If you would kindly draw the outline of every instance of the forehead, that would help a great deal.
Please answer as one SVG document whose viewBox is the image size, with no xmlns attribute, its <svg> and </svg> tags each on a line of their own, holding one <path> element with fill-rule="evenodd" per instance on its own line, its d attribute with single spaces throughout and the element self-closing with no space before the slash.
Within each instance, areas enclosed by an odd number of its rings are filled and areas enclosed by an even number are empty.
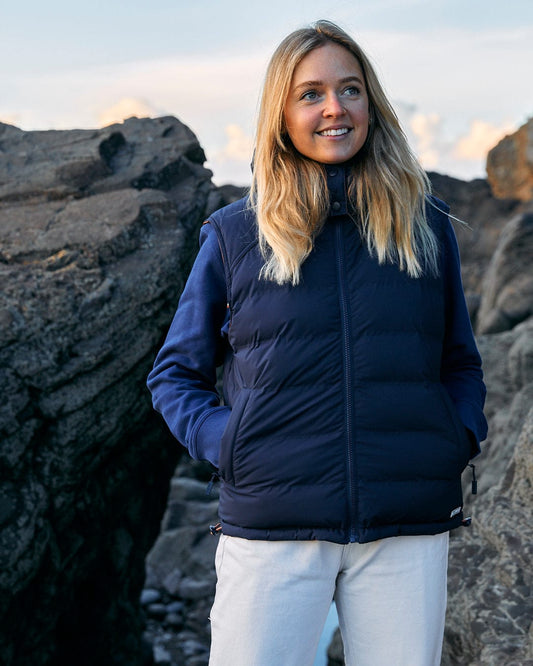
<svg viewBox="0 0 533 666">
<path fill-rule="evenodd" d="M 320 81 L 326 78 L 345 78 L 351 76 L 356 77 L 364 81 L 364 76 L 359 62 L 355 56 L 348 50 L 342 46 L 333 42 L 329 42 L 318 47 L 307 53 L 296 67 L 292 76 L 291 86 L 296 86 L 305 81 Z"/>
</svg>

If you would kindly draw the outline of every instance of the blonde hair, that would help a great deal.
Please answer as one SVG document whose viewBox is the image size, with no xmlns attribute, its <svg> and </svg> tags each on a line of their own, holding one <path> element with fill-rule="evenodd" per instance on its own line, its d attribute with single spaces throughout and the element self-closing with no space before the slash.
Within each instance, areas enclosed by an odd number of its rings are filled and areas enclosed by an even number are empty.
<svg viewBox="0 0 533 666">
<path fill-rule="evenodd" d="M 370 124 L 366 143 L 352 160 L 348 196 L 359 216 L 361 229 L 370 251 L 376 255 L 380 263 L 395 262 L 412 277 L 420 277 L 426 269 L 433 273 L 437 273 L 437 241 L 426 220 L 424 202 L 430 188 L 427 176 L 412 153 L 395 113 L 367 56 L 351 37 L 336 25 L 328 21 L 319 21 L 311 27 L 298 30 L 287 36 L 274 52 L 267 69 L 258 116 L 250 202 L 256 214 L 261 252 L 265 260 L 261 275 L 280 284 L 299 282 L 302 264 L 312 250 L 314 239 L 327 217 L 329 202 L 324 166 L 298 153 L 290 140 L 284 118 L 284 109 L 295 68 L 310 51 L 331 42 L 341 45 L 354 55 L 362 70 L 367 88 Z"/>
</svg>

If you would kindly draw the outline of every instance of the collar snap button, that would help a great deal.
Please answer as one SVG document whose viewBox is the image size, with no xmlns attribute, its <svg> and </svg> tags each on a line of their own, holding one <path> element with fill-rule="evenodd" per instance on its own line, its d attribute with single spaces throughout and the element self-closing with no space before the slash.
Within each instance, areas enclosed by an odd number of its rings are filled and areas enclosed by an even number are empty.
<svg viewBox="0 0 533 666">
<path fill-rule="evenodd" d="M 336 212 L 340 210 L 341 208 L 341 204 L 337 201 L 336 201 L 332 203 L 332 210 Z"/>
<path fill-rule="evenodd" d="M 338 173 L 338 170 L 336 169 L 331 169 L 328 171 L 328 175 L 331 177 L 335 177 Z"/>
</svg>

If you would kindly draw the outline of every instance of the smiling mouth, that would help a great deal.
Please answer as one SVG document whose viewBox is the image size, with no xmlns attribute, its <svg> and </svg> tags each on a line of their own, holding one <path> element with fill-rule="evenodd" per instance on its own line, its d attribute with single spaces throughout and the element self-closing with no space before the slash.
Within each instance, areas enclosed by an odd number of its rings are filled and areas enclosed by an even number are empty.
<svg viewBox="0 0 533 666">
<path fill-rule="evenodd" d="M 318 132 L 319 135 L 324 136 L 340 136 L 346 134 L 351 130 L 347 128 L 340 128 L 338 129 L 329 129 Z"/>
</svg>

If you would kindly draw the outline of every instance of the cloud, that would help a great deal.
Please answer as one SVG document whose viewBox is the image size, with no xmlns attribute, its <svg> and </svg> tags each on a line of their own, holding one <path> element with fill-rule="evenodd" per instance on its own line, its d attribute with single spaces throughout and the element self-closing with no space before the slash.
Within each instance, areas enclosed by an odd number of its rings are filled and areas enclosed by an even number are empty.
<svg viewBox="0 0 533 666">
<path fill-rule="evenodd" d="M 241 125 L 234 123 L 226 124 L 224 129 L 226 141 L 222 148 L 213 151 L 212 155 L 208 155 L 207 165 L 214 173 L 214 182 L 218 185 L 228 183 L 249 185 L 251 177 L 250 165 L 253 152 L 253 137 Z"/>
<path fill-rule="evenodd" d="M 216 156 L 219 161 L 233 160 L 240 161 L 245 161 L 248 165 L 251 160 L 253 148 L 253 138 L 249 135 L 237 124 L 230 124 L 225 127 L 225 131 L 228 141 L 222 150 L 218 152 Z"/>
<path fill-rule="evenodd" d="M 439 167 L 443 155 L 449 150 L 445 137 L 445 123 L 441 115 L 435 112 L 423 113 L 416 105 L 396 100 L 393 105 L 412 149 L 423 167 L 428 170 L 433 170 Z"/>
<path fill-rule="evenodd" d="M 483 120 L 476 119 L 471 122 L 469 130 L 467 134 L 459 138 L 454 147 L 453 152 L 454 157 L 463 160 L 474 160 L 485 159 L 490 149 L 496 145 L 505 135 L 510 133 L 517 128 L 512 124 L 508 123 L 501 126 L 496 126 Z"/>
<path fill-rule="evenodd" d="M 421 164 L 427 170 L 436 171 L 460 178 L 469 179 L 476 177 L 485 177 L 485 168 L 487 155 L 490 149 L 496 145 L 503 136 L 516 130 L 517 125 L 507 122 L 499 124 L 476 118 L 467 123 L 458 124 L 434 111 L 425 112 L 416 105 L 402 101 L 395 101 L 393 105 L 410 144 Z"/>
<path fill-rule="evenodd" d="M 424 114 L 420 113 L 416 113 L 410 118 L 409 125 L 410 129 L 415 139 L 415 149 L 422 166 L 426 169 L 434 169 L 439 163 L 440 155 L 439 140 L 439 136 L 442 132 L 442 121 L 440 115 L 436 113 Z"/>
<path fill-rule="evenodd" d="M 126 97 L 121 99 L 115 104 L 98 113 L 98 123 L 100 127 L 104 127 L 113 124 L 121 122 L 126 119 L 135 116 L 139 118 L 146 117 L 155 117 L 163 114 L 163 112 L 150 105 L 148 102 L 142 99 L 130 97 Z"/>
</svg>

